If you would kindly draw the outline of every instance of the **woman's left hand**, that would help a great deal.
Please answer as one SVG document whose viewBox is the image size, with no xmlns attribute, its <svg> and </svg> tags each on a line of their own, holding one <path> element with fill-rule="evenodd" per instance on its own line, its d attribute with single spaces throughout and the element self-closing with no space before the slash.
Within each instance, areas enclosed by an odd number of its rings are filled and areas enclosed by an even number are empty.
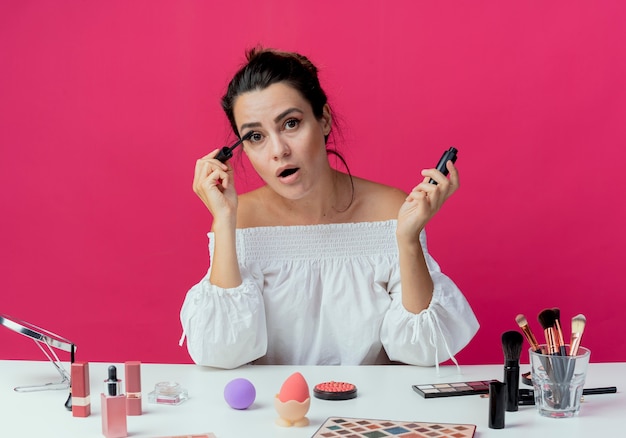
<svg viewBox="0 0 626 438">
<path fill-rule="evenodd" d="M 452 161 L 447 161 L 446 166 L 449 172 L 449 179 L 442 173 L 435 169 L 426 169 L 421 172 L 425 179 L 413 189 L 409 194 L 400 209 L 398 215 L 398 221 L 396 233 L 399 239 L 407 239 L 419 242 L 419 234 L 428 222 L 439 210 L 443 204 L 459 187 L 459 177 L 458 172 Z M 428 182 L 431 178 L 438 183 L 435 185 Z"/>
</svg>

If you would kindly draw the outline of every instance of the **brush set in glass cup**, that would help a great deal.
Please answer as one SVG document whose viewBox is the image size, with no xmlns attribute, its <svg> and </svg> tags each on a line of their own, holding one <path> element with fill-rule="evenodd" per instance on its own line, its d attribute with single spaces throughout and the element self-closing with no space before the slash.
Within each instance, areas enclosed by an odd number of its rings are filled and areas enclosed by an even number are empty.
<svg viewBox="0 0 626 438">
<path fill-rule="evenodd" d="M 578 414 L 590 356 L 590 350 L 580 345 L 586 322 L 585 316 L 580 314 L 572 318 L 570 344 L 565 344 L 560 318 L 560 312 L 558 308 L 552 308 L 541 311 L 538 316 L 538 320 L 544 331 L 546 340 L 545 344 L 539 344 L 533 334 L 524 315 L 517 315 L 516 320 L 530 346 L 529 353 L 536 408 L 541 415 L 554 418 L 568 418 Z"/>
</svg>

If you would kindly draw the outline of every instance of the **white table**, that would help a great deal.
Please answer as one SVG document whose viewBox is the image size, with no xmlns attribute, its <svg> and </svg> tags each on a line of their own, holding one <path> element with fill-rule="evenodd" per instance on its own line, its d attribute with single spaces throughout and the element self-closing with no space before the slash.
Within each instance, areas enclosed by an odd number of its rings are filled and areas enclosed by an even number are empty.
<svg viewBox="0 0 626 438">
<path fill-rule="evenodd" d="M 540 417 L 533 406 L 521 406 L 518 412 L 506 413 L 506 428 L 501 430 L 488 429 L 488 399 L 475 396 L 424 399 L 412 390 L 411 384 L 502 379 L 503 365 L 461 366 L 462 375 L 458 375 L 455 367 L 442 367 L 438 376 L 435 369 L 409 366 L 361 366 L 357 367 L 291 366 L 248 366 L 233 370 L 219 370 L 192 365 L 142 364 L 142 385 L 144 416 L 128 417 L 129 437 L 150 437 L 214 432 L 218 438 L 267 437 L 310 437 L 327 417 L 334 416 L 432 422 L 468 423 L 477 425 L 476 437 L 569 437 L 610 436 L 626 436 L 626 363 L 595 364 L 591 363 L 585 387 L 617 386 L 618 394 L 586 395 L 579 417 L 568 419 L 552 419 Z M 101 437 L 100 395 L 109 363 L 90 363 L 92 414 L 87 418 L 74 418 L 63 406 L 68 394 L 67 390 L 20 393 L 13 391 L 14 386 L 40 384 L 59 380 L 59 375 L 49 362 L 0 361 L 0 437 Z M 333 380 L 353 382 L 358 388 L 358 398 L 346 401 L 327 401 L 311 397 L 311 406 L 307 416 L 312 424 L 303 428 L 282 428 L 273 424 L 277 416 L 272 401 L 285 379 L 295 371 L 301 372 L 312 390 L 317 383 Z M 234 410 L 225 403 L 222 390 L 231 379 L 245 377 L 255 385 L 257 392 L 256 402 L 247 410 Z M 189 391 L 190 399 L 178 406 L 153 405 L 147 402 L 147 395 L 158 381 L 175 380 Z M 123 364 L 116 364 L 120 373 L 123 379 Z M 522 364 L 522 372 L 530 368 Z"/>
</svg>

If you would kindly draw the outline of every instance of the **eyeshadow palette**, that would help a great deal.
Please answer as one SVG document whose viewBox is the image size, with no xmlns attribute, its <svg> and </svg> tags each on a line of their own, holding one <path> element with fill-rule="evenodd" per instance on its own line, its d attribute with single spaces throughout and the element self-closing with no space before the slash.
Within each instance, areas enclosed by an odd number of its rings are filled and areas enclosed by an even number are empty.
<svg viewBox="0 0 626 438">
<path fill-rule="evenodd" d="M 457 382 L 447 383 L 438 383 L 414 385 L 412 386 L 413 390 L 425 398 L 433 398 L 457 396 L 485 394 L 489 394 L 489 384 L 491 380 L 486 381 Z"/>
<path fill-rule="evenodd" d="M 453 424 L 384 420 L 357 418 L 329 417 L 311 438 L 375 438 L 392 437 L 413 438 L 420 437 L 443 438 L 449 437 L 454 438 L 470 438 L 474 436 L 476 425 L 466 424 Z"/>
</svg>

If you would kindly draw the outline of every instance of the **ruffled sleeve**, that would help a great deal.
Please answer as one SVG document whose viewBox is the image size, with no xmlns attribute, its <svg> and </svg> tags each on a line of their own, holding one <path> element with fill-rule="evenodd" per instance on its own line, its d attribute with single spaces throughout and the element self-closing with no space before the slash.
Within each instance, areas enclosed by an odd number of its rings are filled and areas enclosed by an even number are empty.
<svg viewBox="0 0 626 438">
<path fill-rule="evenodd" d="M 428 252 L 424 231 L 420 238 L 428 267 L 434 284 L 433 297 L 428 308 L 417 314 L 409 313 L 402 304 L 399 268 L 392 273 L 392 278 L 389 284 L 389 291 L 392 299 L 381 328 L 381 340 L 390 359 L 414 365 L 429 366 L 437 365 L 451 358 L 468 344 L 479 328 L 479 324 L 467 300 L 452 280 L 442 273 L 439 266 Z"/>
<path fill-rule="evenodd" d="M 210 283 L 210 269 L 205 277 L 188 291 L 180 313 L 180 317 L 183 329 L 183 340 L 187 337 L 187 348 L 192 359 L 196 364 L 221 368 L 232 369 L 250 362 L 264 355 L 267 349 L 267 335 L 264 303 L 259 285 L 254 276 L 242 267 L 242 276 L 244 280 L 241 285 L 235 288 L 224 289 Z M 210 243 L 211 256 L 214 250 Z"/>
</svg>

